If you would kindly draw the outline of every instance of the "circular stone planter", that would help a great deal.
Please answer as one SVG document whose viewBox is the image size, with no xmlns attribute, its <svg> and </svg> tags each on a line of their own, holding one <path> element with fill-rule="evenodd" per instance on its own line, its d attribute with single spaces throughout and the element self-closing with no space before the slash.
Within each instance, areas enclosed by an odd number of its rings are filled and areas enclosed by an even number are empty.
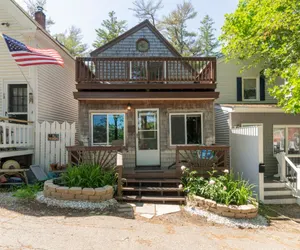
<svg viewBox="0 0 300 250">
<path fill-rule="evenodd" d="M 53 183 L 53 180 L 47 180 L 44 184 L 44 188 L 43 193 L 45 197 L 53 198 L 63 200 L 85 201 L 96 202 L 100 202 L 109 200 L 113 198 L 113 196 L 114 192 L 113 187 L 108 185 L 100 188 L 91 188 L 71 187 L 71 188 L 64 186 L 60 186 Z"/>
<path fill-rule="evenodd" d="M 228 206 L 224 204 L 219 204 L 212 200 L 203 198 L 204 197 L 196 196 L 192 196 L 188 198 L 190 203 L 191 203 L 196 206 L 222 216 L 227 217 L 240 219 L 244 218 L 248 218 L 248 219 L 257 217 L 258 212 L 258 204 L 255 206 L 251 204 L 238 206 L 236 205 L 230 205 Z"/>
</svg>

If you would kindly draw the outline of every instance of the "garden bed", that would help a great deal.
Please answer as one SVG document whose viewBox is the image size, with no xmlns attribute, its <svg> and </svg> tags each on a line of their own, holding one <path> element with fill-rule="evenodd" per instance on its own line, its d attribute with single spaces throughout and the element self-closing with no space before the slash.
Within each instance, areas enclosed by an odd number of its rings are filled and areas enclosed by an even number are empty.
<svg viewBox="0 0 300 250">
<path fill-rule="evenodd" d="M 239 205 L 230 205 L 220 204 L 215 201 L 198 196 L 193 195 L 195 196 L 190 196 L 188 199 L 188 204 L 201 208 L 222 216 L 227 217 L 239 219 L 247 218 L 248 219 L 254 218 L 257 216 L 258 212 L 258 205 L 256 206 L 252 204 L 237 206 Z"/>
<path fill-rule="evenodd" d="M 47 180 L 44 184 L 44 188 L 43 193 L 45 197 L 58 199 L 63 200 L 85 201 L 96 202 L 100 202 L 109 200 L 113 198 L 114 191 L 112 186 L 108 185 L 98 188 L 88 188 L 74 187 L 60 186 L 53 183 L 53 180 Z"/>
</svg>

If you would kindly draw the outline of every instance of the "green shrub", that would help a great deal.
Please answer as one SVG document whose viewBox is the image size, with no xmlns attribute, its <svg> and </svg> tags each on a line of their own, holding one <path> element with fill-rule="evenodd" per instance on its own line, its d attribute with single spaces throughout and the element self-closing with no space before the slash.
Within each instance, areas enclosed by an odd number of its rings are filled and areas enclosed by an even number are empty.
<svg viewBox="0 0 300 250">
<path fill-rule="evenodd" d="M 107 170 L 102 168 L 98 165 L 84 164 L 80 164 L 82 165 L 67 168 L 66 172 L 62 174 L 60 180 L 61 184 L 69 187 L 73 187 L 92 188 L 102 187 L 108 185 L 115 186 L 117 179 L 117 175 L 115 169 L 111 169 Z"/>
<path fill-rule="evenodd" d="M 218 203 L 229 205 L 243 205 L 254 202 L 255 200 L 253 197 L 253 191 L 252 191 L 255 186 L 242 179 L 238 174 L 237 179 L 234 178 L 234 174 L 232 173 L 225 172 L 225 174 L 217 177 L 213 177 L 216 171 L 208 172 L 210 176 L 209 180 L 202 177 L 196 177 L 197 171 L 191 171 L 187 169 L 183 169 L 183 173 L 182 182 L 184 187 L 184 191 L 188 192 L 190 194 L 202 196 L 202 197 L 216 201 Z"/>
<path fill-rule="evenodd" d="M 21 199 L 34 199 L 37 193 L 38 192 L 43 190 L 43 183 L 37 183 L 33 185 L 25 185 L 18 188 L 13 192 L 13 196 L 14 196 Z"/>
</svg>

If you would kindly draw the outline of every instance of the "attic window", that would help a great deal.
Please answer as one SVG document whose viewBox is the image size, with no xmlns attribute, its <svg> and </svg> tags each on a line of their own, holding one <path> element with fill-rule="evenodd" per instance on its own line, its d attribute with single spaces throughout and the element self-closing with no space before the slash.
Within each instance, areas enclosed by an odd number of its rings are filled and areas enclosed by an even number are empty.
<svg viewBox="0 0 300 250">
<path fill-rule="evenodd" d="M 140 52 L 147 52 L 149 49 L 149 44 L 148 40 L 147 40 L 143 38 L 142 38 L 138 40 L 137 39 L 136 45 L 136 49 Z"/>
</svg>

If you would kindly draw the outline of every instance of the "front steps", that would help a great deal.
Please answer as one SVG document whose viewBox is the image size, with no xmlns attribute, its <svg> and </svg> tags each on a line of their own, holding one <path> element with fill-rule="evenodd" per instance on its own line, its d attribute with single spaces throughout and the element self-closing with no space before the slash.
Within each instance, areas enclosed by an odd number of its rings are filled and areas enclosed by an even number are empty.
<svg viewBox="0 0 300 250">
<path fill-rule="evenodd" d="M 297 203 L 297 199 L 292 195 L 292 190 L 286 187 L 286 184 L 282 182 L 276 181 L 272 181 L 274 182 L 270 182 L 264 183 L 264 203 L 267 204 L 295 204 Z"/>
<path fill-rule="evenodd" d="M 183 204 L 185 201 L 185 197 L 184 197 L 182 188 L 179 187 L 181 180 L 179 179 L 170 179 L 146 178 L 142 179 L 136 178 L 124 179 L 123 190 L 123 195 L 122 200 L 129 202 L 145 202 L 160 203 L 164 204 L 167 203 L 178 204 Z"/>
</svg>

